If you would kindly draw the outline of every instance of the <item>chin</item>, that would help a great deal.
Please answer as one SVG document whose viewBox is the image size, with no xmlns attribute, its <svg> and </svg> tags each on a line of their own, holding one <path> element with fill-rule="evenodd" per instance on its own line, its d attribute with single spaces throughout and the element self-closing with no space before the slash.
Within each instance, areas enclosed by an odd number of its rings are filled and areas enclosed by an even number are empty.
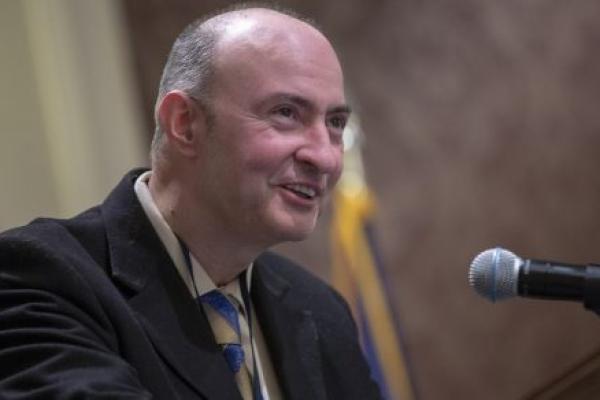
<svg viewBox="0 0 600 400">
<path fill-rule="evenodd" d="M 292 235 L 288 235 L 287 239 L 284 241 L 291 242 L 297 242 L 305 240 L 310 236 L 310 233 L 312 233 L 312 230 L 308 232 L 298 233 Z"/>
<path fill-rule="evenodd" d="M 315 213 L 300 215 L 287 212 L 283 213 L 272 214 L 263 220 L 267 223 L 264 226 L 265 232 L 270 231 L 270 235 L 277 243 L 288 242 L 295 242 L 307 239 L 313 232 L 316 226 L 318 215 L 319 214 Z"/>
<path fill-rule="evenodd" d="M 302 241 L 308 238 L 314 230 L 315 226 L 314 222 L 310 224 L 296 225 L 293 226 L 279 227 L 277 236 L 280 238 L 279 242 L 295 242 Z"/>
</svg>

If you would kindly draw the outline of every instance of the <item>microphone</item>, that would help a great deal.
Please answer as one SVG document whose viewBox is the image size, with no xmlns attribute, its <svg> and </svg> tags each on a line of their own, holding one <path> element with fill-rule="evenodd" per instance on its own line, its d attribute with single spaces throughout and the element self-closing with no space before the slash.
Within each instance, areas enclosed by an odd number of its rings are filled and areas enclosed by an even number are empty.
<svg viewBox="0 0 600 400">
<path fill-rule="evenodd" d="M 584 265 L 579 265 L 521 258 L 510 251 L 499 247 L 486 250 L 477 255 L 472 261 L 468 276 L 470 286 L 480 295 L 494 302 L 517 296 L 556 300 L 582 301 L 585 307 L 596 312 L 600 311 L 600 266 L 592 264 Z"/>
</svg>

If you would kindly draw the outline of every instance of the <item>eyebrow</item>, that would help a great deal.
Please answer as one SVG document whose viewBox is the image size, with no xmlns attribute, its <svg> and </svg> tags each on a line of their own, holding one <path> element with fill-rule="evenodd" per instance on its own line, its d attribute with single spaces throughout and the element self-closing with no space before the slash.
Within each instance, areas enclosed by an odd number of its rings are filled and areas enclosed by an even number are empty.
<svg viewBox="0 0 600 400">
<path fill-rule="evenodd" d="M 328 113 L 340 113 L 351 114 L 352 112 L 352 110 L 350 106 L 346 104 L 343 104 L 332 108 L 328 110 Z"/>
<path fill-rule="evenodd" d="M 284 100 L 288 101 L 297 105 L 303 108 L 310 109 L 315 109 L 314 104 L 307 99 L 301 96 L 283 92 L 285 93 L 277 93 L 270 97 L 269 102 L 275 99 L 279 101 Z M 327 114 L 331 114 L 340 113 L 350 114 L 352 111 L 350 106 L 344 103 L 339 105 L 334 106 L 327 109 Z"/>
</svg>

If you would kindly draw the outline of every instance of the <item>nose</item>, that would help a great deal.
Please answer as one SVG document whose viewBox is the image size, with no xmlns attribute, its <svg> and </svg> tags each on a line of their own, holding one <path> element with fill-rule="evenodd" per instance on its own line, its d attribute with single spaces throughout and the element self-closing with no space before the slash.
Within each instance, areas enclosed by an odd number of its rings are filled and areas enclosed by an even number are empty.
<svg viewBox="0 0 600 400">
<path fill-rule="evenodd" d="M 295 155 L 296 159 L 314 173 L 327 175 L 338 176 L 341 171 L 342 165 L 342 155 L 343 147 L 341 143 L 334 142 L 325 124 L 314 124 L 320 126 L 315 126 L 306 133 L 305 140 L 302 146 L 298 148 Z"/>
</svg>

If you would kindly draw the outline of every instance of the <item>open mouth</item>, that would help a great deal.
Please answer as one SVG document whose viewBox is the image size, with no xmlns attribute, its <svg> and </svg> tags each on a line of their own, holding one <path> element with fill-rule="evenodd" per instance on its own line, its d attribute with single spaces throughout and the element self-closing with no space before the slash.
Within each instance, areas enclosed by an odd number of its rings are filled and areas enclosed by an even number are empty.
<svg viewBox="0 0 600 400">
<path fill-rule="evenodd" d="M 317 195 L 317 191 L 313 188 L 305 185 L 299 184 L 292 184 L 288 185 L 284 185 L 283 187 L 288 190 L 292 192 L 298 196 L 305 199 L 310 200 L 314 199 Z"/>
</svg>

